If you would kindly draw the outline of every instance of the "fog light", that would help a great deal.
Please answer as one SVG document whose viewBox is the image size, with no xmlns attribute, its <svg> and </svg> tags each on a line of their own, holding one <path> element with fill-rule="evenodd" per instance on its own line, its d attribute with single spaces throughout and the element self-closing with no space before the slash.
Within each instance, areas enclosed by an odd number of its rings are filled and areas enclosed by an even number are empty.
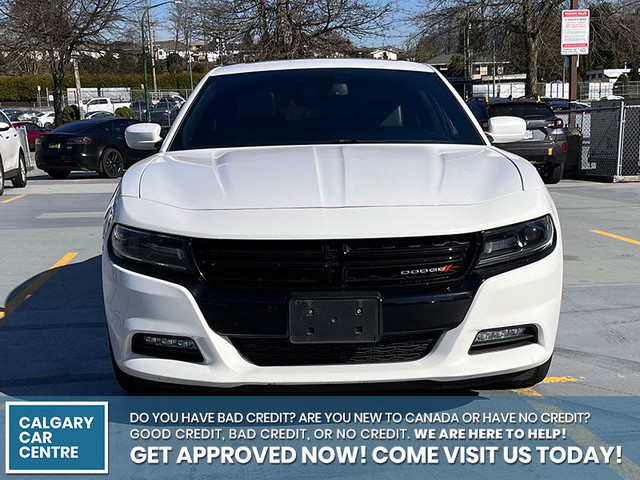
<svg viewBox="0 0 640 480">
<path fill-rule="evenodd" d="M 133 336 L 132 343 L 132 352 L 162 358 L 172 359 L 193 362 L 202 362 L 203 358 L 194 340 L 190 338 L 138 333 Z"/>
<path fill-rule="evenodd" d="M 478 332 L 469 352 L 491 348 L 511 347 L 520 345 L 524 343 L 533 343 L 537 342 L 537 330 L 536 326 L 526 325 L 524 326 L 519 326 L 495 329 L 485 330 Z"/>
<path fill-rule="evenodd" d="M 147 335 L 143 335 L 143 341 L 148 345 L 181 348 L 197 350 L 197 348 L 194 341 L 190 339 L 181 338 L 163 337 Z"/>
</svg>

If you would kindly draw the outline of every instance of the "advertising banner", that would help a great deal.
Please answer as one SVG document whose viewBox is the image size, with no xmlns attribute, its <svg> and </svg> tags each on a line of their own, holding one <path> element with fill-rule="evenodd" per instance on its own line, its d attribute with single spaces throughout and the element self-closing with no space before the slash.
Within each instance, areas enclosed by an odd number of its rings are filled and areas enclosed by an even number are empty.
<svg viewBox="0 0 640 480">
<path fill-rule="evenodd" d="M 383 396 L 361 397 L 268 397 L 112 397 L 106 401 L 70 400 L 50 402 L 12 399 L 0 405 L 4 419 L 6 446 L 3 450 L 5 474 L 38 474 L 34 479 L 62 473 L 78 478 L 95 478 L 95 474 L 134 479 L 215 478 L 233 479 L 256 478 L 350 478 L 487 478 L 640 479 L 640 400 L 636 397 L 399 397 Z"/>
</svg>

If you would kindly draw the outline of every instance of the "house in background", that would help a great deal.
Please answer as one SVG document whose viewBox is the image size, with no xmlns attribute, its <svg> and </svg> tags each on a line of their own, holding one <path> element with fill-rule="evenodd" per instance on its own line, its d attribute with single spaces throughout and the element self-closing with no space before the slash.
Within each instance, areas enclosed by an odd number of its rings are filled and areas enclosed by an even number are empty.
<svg viewBox="0 0 640 480">
<path fill-rule="evenodd" d="M 446 72 L 450 69 L 451 65 L 458 63 L 463 67 L 464 55 L 461 53 L 444 53 L 436 56 L 424 62 L 432 66 L 447 76 Z M 493 71 L 493 60 L 488 58 L 473 56 L 470 62 L 470 69 L 469 76 L 474 80 L 480 80 L 482 76 L 491 75 Z M 506 66 L 511 62 L 496 61 L 496 74 L 501 75 L 505 72 Z"/>
<path fill-rule="evenodd" d="M 398 60 L 401 51 L 395 47 L 387 46 L 388 47 L 383 47 L 376 49 L 371 52 L 371 56 L 375 59 L 390 60 Z"/>
</svg>

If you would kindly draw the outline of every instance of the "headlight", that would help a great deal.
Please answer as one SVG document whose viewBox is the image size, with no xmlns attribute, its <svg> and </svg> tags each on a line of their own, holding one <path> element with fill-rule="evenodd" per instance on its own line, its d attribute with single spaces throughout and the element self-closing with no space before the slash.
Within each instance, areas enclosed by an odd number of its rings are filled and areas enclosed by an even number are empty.
<svg viewBox="0 0 640 480">
<path fill-rule="evenodd" d="M 193 271 L 187 252 L 187 244 L 186 239 L 173 236 L 145 231 L 119 225 L 115 225 L 112 231 L 110 239 L 111 251 L 116 257 L 126 261 L 131 261 L 157 267 L 164 267 L 183 272 L 189 272 Z"/>
<path fill-rule="evenodd" d="M 489 230 L 483 232 L 483 247 L 477 266 L 482 267 L 510 261 L 523 259 L 540 253 L 554 246 L 555 230 L 551 216 L 547 215 L 537 219 L 505 227 Z"/>
</svg>

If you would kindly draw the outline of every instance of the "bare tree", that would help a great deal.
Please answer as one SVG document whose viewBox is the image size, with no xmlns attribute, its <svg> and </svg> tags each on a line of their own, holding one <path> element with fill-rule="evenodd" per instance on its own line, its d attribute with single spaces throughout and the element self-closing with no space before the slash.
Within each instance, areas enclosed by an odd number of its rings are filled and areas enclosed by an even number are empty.
<svg viewBox="0 0 640 480">
<path fill-rule="evenodd" d="M 428 36 L 453 30 L 466 31 L 470 48 L 476 51 L 490 52 L 493 42 L 504 56 L 510 56 L 518 47 L 517 43 L 522 42 L 524 63 L 524 68 L 527 74 L 525 89 L 527 94 L 537 94 L 539 59 L 542 44 L 549 38 L 545 35 L 548 25 L 558 23 L 553 21 L 559 17 L 561 8 L 568 2 L 561 0 L 428 0 L 425 5 L 424 12 L 414 18 L 424 36 Z M 554 35 L 553 41 L 559 43 L 559 34 L 558 41 Z M 509 34 L 513 38 L 506 38 Z"/>
<path fill-rule="evenodd" d="M 7 0 L 0 5 L 0 32 L 3 44 L 13 58 L 18 59 L 25 56 L 33 56 L 45 62 L 52 77 L 54 105 L 57 126 L 61 123 L 63 104 L 63 80 L 78 46 L 91 42 L 101 42 L 121 17 L 122 9 L 130 5 L 121 4 L 119 0 Z"/>
<path fill-rule="evenodd" d="M 345 38 L 360 38 L 373 35 L 382 35 L 390 20 L 388 15 L 393 9 L 393 3 L 363 0 L 199 0 L 198 7 L 204 38 L 221 39 L 225 43 L 233 43 L 243 46 L 254 60 L 278 59 L 307 57 L 322 52 L 330 51 L 332 46 L 345 45 Z"/>
</svg>

